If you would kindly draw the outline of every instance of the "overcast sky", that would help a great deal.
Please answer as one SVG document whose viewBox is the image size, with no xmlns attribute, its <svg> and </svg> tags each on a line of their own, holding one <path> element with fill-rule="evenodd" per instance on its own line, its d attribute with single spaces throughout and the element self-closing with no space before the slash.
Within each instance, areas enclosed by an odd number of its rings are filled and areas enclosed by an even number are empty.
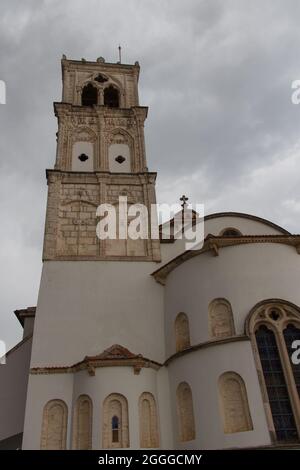
<svg viewBox="0 0 300 470">
<path fill-rule="evenodd" d="M 0 7 L 0 78 L 7 84 L 7 105 L 0 105 L 0 215 L 0 282 L 0 336 L 10 347 L 20 338 L 21 330 L 13 314 L 13 309 L 36 305 L 41 269 L 41 258 L 46 196 L 45 169 L 54 166 L 56 121 L 52 103 L 61 99 L 61 75 L 60 60 L 63 53 L 69 58 L 94 60 L 101 55 L 110 63 L 118 60 L 118 44 L 122 44 L 122 63 L 141 62 L 140 103 L 150 107 L 146 128 L 146 145 L 149 170 L 158 171 L 157 193 L 159 202 L 176 203 L 181 194 L 187 194 L 191 202 L 204 203 L 206 213 L 222 211 L 241 211 L 265 217 L 294 232 L 300 232 L 300 186 L 299 182 L 300 156 L 300 107 L 291 103 L 291 82 L 300 78 L 300 2 L 296 0 L 29 0 L 2 0 Z"/>
</svg>

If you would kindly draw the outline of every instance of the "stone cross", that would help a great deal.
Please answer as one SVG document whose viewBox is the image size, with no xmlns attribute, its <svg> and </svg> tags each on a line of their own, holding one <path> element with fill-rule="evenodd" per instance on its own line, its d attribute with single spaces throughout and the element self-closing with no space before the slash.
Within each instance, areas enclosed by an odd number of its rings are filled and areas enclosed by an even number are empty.
<svg viewBox="0 0 300 470">
<path fill-rule="evenodd" d="M 185 205 L 186 205 L 189 198 L 184 195 L 182 195 L 182 198 L 181 196 L 180 201 L 182 201 L 182 204 L 181 205 L 184 210 Z"/>
</svg>

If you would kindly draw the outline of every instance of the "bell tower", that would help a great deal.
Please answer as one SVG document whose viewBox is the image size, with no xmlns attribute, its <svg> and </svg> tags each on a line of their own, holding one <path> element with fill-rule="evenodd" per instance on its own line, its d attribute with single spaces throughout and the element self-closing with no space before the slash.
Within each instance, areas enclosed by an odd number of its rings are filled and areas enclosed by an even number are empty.
<svg viewBox="0 0 300 470">
<path fill-rule="evenodd" d="M 106 63 L 101 57 L 94 62 L 70 60 L 62 56 L 62 101 L 53 104 L 58 121 L 57 146 L 55 166 L 47 171 L 48 193 L 43 256 L 43 266 L 36 310 L 22 445 L 24 449 L 48 449 L 140 447 L 139 420 L 138 408 L 140 398 L 146 390 L 150 400 L 159 393 L 160 369 L 165 359 L 164 320 L 163 310 L 164 302 L 163 291 L 151 275 L 160 260 L 160 241 L 153 236 L 151 205 L 156 203 L 155 186 L 156 173 L 149 172 L 146 163 L 144 136 L 144 125 L 148 109 L 139 105 L 138 90 L 139 64 Z M 98 227 L 106 219 L 105 210 L 113 212 L 123 223 L 115 237 L 106 238 L 99 235 Z M 91 428 L 83 432 L 77 427 L 77 403 L 90 407 Z M 148 221 L 141 232 L 141 237 L 132 236 L 131 228 L 146 217 Z M 127 204 L 127 223 L 122 219 L 125 198 Z M 117 434 L 113 417 L 120 419 L 120 430 Z M 78 444 L 78 436 L 83 435 L 84 444 Z M 129 237 L 124 236 L 128 223 Z M 157 438 L 152 446 L 159 447 Z M 167 379 L 164 371 L 162 381 Z M 141 216 L 135 213 L 140 208 Z"/>
<path fill-rule="evenodd" d="M 124 259 L 160 261 L 160 249 L 159 240 L 150 239 L 150 224 L 151 204 L 156 204 L 155 185 L 156 174 L 147 170 L 144 136 L 144 123 L 147 116 L 148 108 L 139 105 L 138 84 L 140 67 L 137 61 L 134 65 L 106 63 L 100 56 L 96 62 L 69 60 L 63 55 L 62 62 L 62 80 L 63 84 L 62 101 L 54 103 L 55 114 L 58 120 L 56 163 L 53 170 L 47 170 L 47 179 L 49 188 L 43 256 L 44 260 L 95 260 Z M 145 239 L 99 240 L 96 234 L 97 219 L 96 210 L 99 204 L 107 203 L 115 205 L 117 215 L 119 196 L 126 196 L 128 205 L 142 204 L 148 209 L 149 221 L 149 236 Z"/>
</svg>

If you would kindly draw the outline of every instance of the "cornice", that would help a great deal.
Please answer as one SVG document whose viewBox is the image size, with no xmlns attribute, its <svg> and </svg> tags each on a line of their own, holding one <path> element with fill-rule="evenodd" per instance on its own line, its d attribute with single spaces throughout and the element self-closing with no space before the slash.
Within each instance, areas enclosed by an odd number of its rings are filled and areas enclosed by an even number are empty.
<svg viewBox="0 0 300 470">
<path fill-rule="evenodd" d="M 172 362 L 177 359 L 198 350 L 205 349 L 210 347 L 219 346 L 226 344 L 245 341 L 250 341 L 249 336 L 245 335 L 234 335 L 236 336 L 231 336 L 223 338 L 215 339 L 200 343 L 189 347 L 172 355 L 164 362 L 164 366 L 168 366 Z"/>
<path fill-rule="evenodd" d="M 92 71 L 99 70 L 99 71 L 104 70 L 107 72 L 111 70 L 113 72 L 119 72 L 138 73 L 140 69 L 140 66 L 137 60 L 134 64 L 113 63 L 104 61 L 99 62 L 97 61 L 79 60 L 65 59 L 64 58 L 61 62 L 63 69 L 75 70 L 88 71 L 91 67 Z"/>
<path fill-rule="evenodd" d="M 111 108 L 107 106 L 103 105 L 84 106 L 78 105 L 63 101 L 63 102 L 53 102 L 54 112 L 56 117 L 68 116 L 72 117 L 74 116 L 74 112 L 84 116 L 95 116 L 95 111 L 103 117 L 106 118 L 131 117 L 134 116 L 139 119 L 143 122 L 147 118 L 148 110 L 148 106 L 137 106 L 125 107 Z"/>
<path fill-rule="evenodd" d="M 35 375 L 46 374 L 75 373 L 84 370 L 86 370 L 90 376 L 95 376 L 95 369 L 106 367 L 132 367 L 135 375 L 139 374 L 142 368 L 152 368 L 157 370 L 163 365 L 155 361 L 146 358 L 140 354 L 136 354 L 132 353 L 127 349 L 119 345 L 113 345 L 98 355 L 94 356 L 87 356 L 81 361 L 70 366 L 57 366 L 35 367 L 30 369 L 30 374 Z"/>
<path fill-rule="evenodd" d="M 14 313 L 22 326 L 23 328 L 24 324 L 24 319 L 29 317 L 34 318 L 36 313 L 36 307 L 28 307 L 24 309 L 22 309 L 14 310 Z"/>
</svg>

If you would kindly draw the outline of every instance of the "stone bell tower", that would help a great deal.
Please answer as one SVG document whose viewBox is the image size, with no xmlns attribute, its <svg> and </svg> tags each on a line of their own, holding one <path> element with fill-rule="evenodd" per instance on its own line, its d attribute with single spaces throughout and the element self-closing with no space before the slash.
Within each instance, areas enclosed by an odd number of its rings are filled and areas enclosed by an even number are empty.
<svg viewBox="0 0 300 470">
<path fill-rule="evenodd" d="M 160 241 L 155 238 L 148 222 L 149 235 L 137 239 L 122 237 L 115 239 L 99 239 L 96 232 L 97 225 L 102 219 L 97 216 L 100 203 L 115 206 L 117 215 L 120 211 L 120 196 L 127 201 L 127 206 L 146 208 L 151 218 L 151 205 L 156 203 L 155 186 L 156 173 L 147 171 L 144 137 L 144 125 L 148 108 L 139 106 L 138 91 L 139 64 L 106 63 L 101 57 L 96 62 L 69 60 L 62 56 L 62 101 L 53 105 L 58 119 L 57 147 L 55 168 L 47 171 L 48 195 L 45 229 L 42 273 L 35 320 L 26 407 L 23 442 L 23 449 L 54 448 L 75 448 L 77 402 L 87 395 L 93 404 L 92 430 L 83 447 L 96 449 L 108 446 L 107 436 L 113 437 L 110 431 L 112 409 L 106 410 L 105 406 L 116 406 L 113 397 L 120 397 L 113 415 L 122 420 L 122 438 L 109 447 L 139 447 L 139 429 L 137 409 L 140 395 L 146 391 L 154 396 L 158 394 L 159 372 L 165 356 L 163 304 L 163 291 L 151 275 L 160 260 Z M 132 213 L 128 213 L 128 224 L 131 225 Z M 132 426 L 129 440 L 128 425 Z M 129 405 L 129 418 L 126 410 Z"/>
<path fill-rule="evenodd" d="M 106 63 L 102 57 L 95 62 L 68 60 L 63 55 L 62 64 L 62 79 L 63 83 L 62 102 L 54 103 L 55 113 L 58 119 L 57 148 L 55 170 L 47 170 L 47 178 L 49 187 L 43 259 L 47 260 L 92 259 L 138 259 L 156 261 L 160 260 L 159 241 L 150 238 L 134 240 L 99 240 L 96 235 L 96 209 L 100 203 L 108 203 L 115 206 L 117 214 L 119 196 L 126 196 L 128 205 L 139 203 L 147 207 L 149 216 L 151 204 L 156 203 L 155 188 L 156 173 L 148 172 L 146 161 L 144 135 L 144 123 L 147 116 L 148 107 L 139 106 L 138 90 L 139 64 L 129 65 L 118 63 Z"/>
</svg>

